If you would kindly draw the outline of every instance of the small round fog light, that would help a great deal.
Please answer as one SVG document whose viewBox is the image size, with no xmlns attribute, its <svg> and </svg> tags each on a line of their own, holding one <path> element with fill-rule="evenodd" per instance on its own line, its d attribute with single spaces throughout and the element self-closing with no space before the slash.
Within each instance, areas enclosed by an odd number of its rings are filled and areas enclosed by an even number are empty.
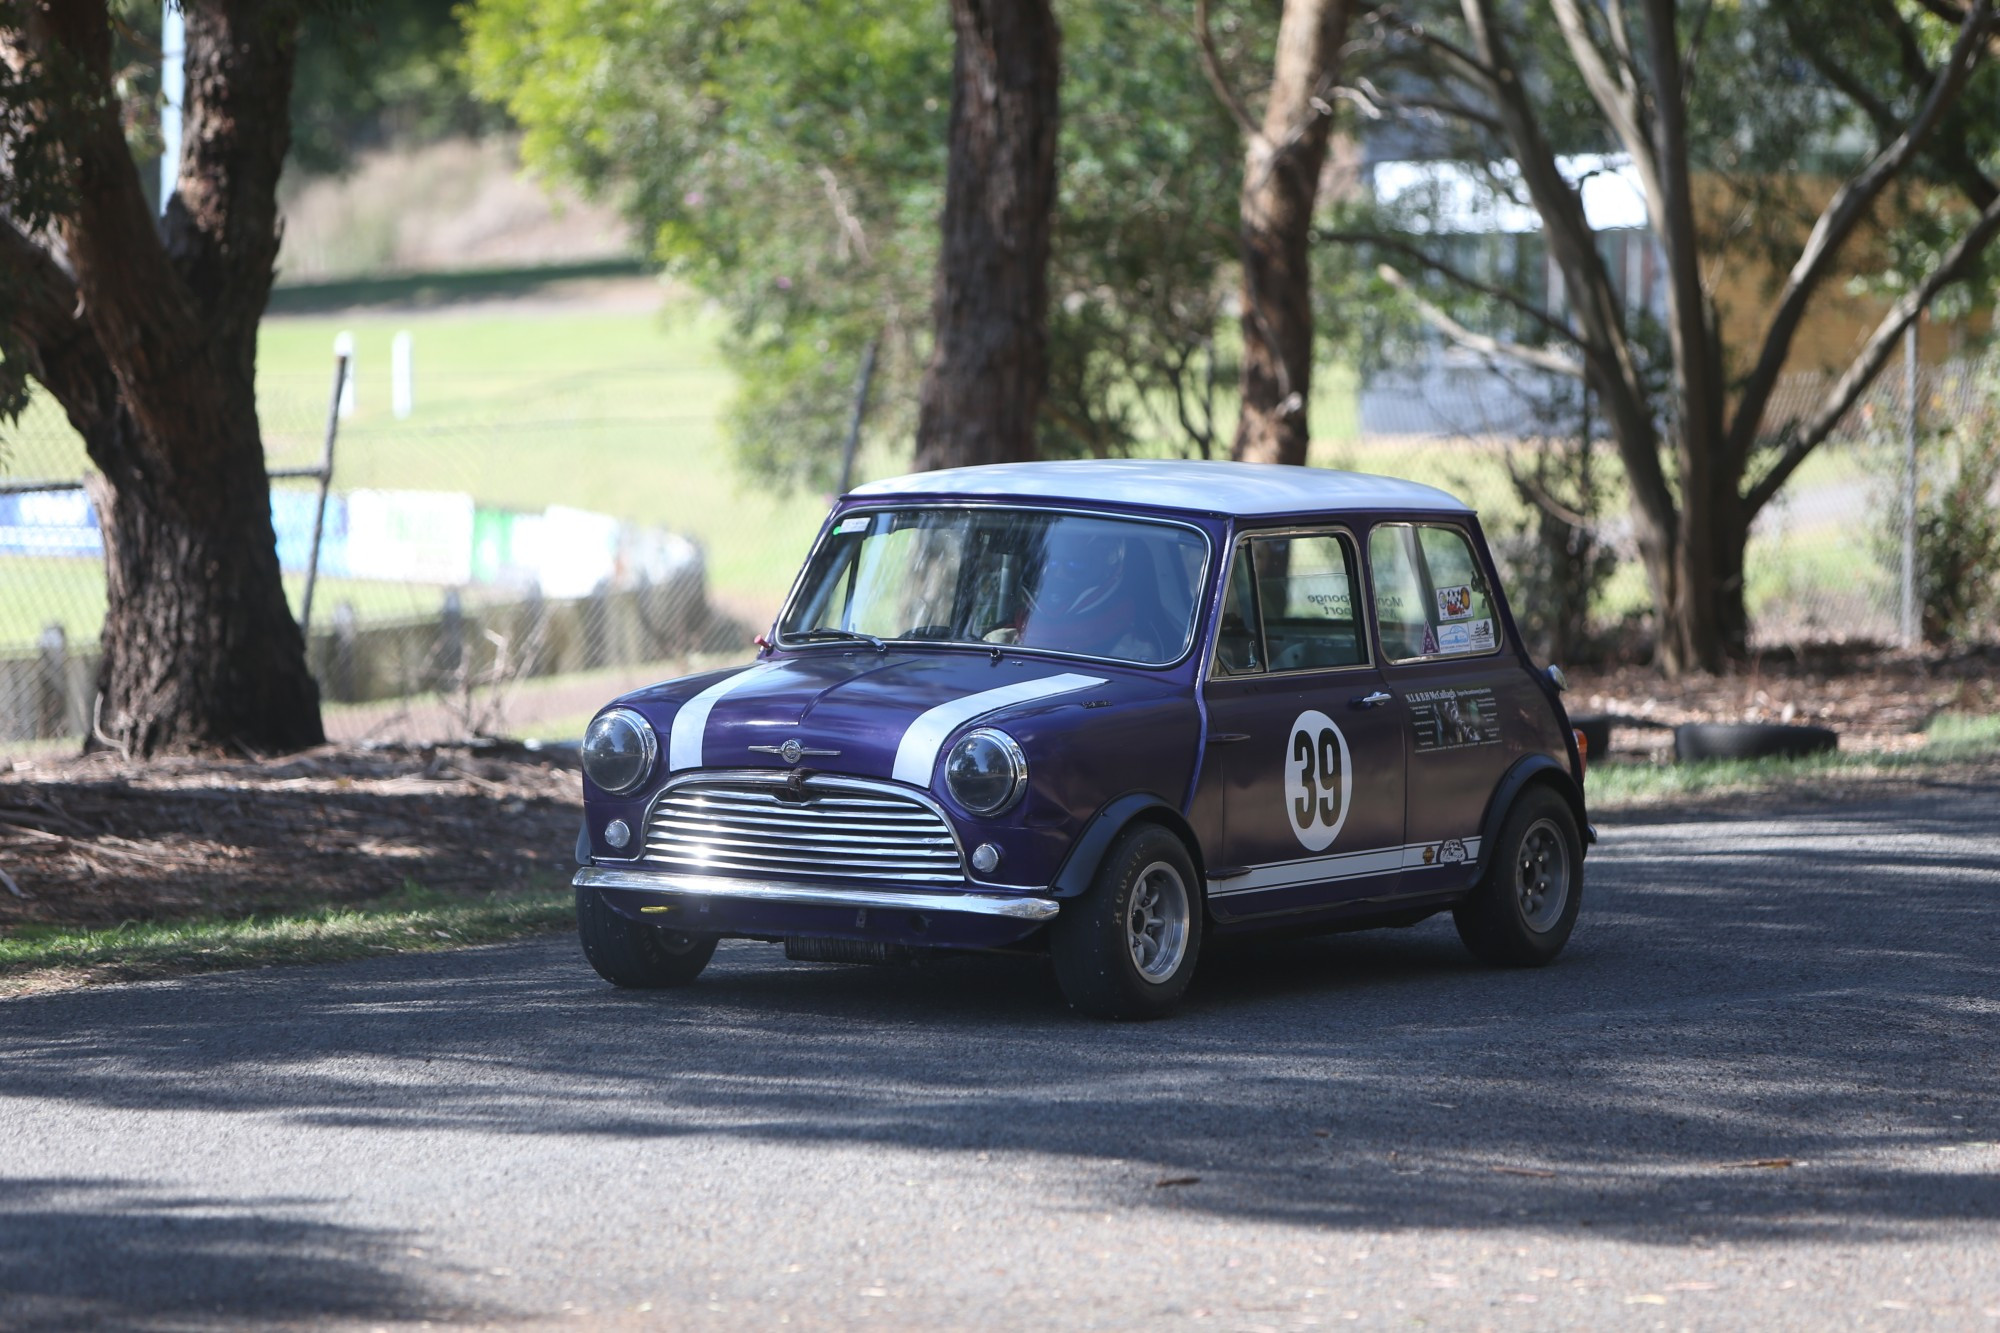
<svg viewBox="0 0 2000 1333">
<path fill-rule="evenodd" d="M 991 843 L 982 843 L 972 852 L 971 863 L 974 870 L 983 874 L 989 874 L 998 868 L 1001 860 L 1000 848 Z"/>
<path fill-rule="evenodd" d="M 615 849 L 624 849 L 631 840 L 631 832 L 625 821 L 615 819 L 605 826 L 604 835 L 606 842 Z"/>
</svg>

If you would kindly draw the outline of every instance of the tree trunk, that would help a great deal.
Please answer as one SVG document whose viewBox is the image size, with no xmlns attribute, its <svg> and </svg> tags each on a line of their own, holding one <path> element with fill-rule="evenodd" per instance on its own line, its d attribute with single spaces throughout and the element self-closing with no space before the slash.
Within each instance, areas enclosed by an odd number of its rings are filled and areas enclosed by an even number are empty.
<svg viewBox="0 0 2000 1333">
<path fill-rule="evenodd" d="M 186 0 L 187 98 L 178 184 L 162 225 L 145 203 L 112 90 L 110 22 L 102 0 L 72 0 L 25 30 L 43 55 L 81 74 L 73 104 L 43 109 L 69 160 L 68 194 L 55 214 L 69 268 L 0 219 L 0 278 L 12 271 L 21 299 L 3 316 L 29 347 L 31 370 L 61 403 L 100 473 L 89 483 L 104 535 L 108 597 L 95 731 L 104 739 L 140 756 L 166 751 L 283 752 L 322 740 L 317 691 L 281 583 L 254 389 L 256 339 L 277 252 L 275 188 L 289 137 L 288 110 L 298 16 L 295 6 L 262 0 Z"/>
<path fill-rule="evenodd" d="M 1331 121 L 1331 95 L 1349 15 L 1349 0 L 1285 0 L 1279 32 L 1273 80 L 1260 132 L 1249 138 L 1240 203 L 1243 350 L 1239 422 L 1231 456 L 1242 461 L 1303 464 L 1307 459 L 1310 382 L 1314 348 L 1310 256 L 1311 226 Z"/>
<path fill-rule="evenodd" d="M 1683 494 L 1669 560 L 1664 569 L 1646 568 L 1656 596 L 1657 664 L 1670 678 L 1694 671 L 1718 673 L 1746 652 L 1748 627 L 1743 578 L 1748 525 L 1737 489 L 1739 478 L 1718 467 L 1712 450 L 1682 446 Z M 1689 462 L 1706 454 L 1706 467 L 1692 467 Z"/>
<path fill-rule="evenodd" d="M 136 755 L 190 751 L 269 753 L 297 750 L 323 741 L 317 686 L 306 666 L 303 638 L 286 602 L 276 557 L 268 488 L 254 403 L 227 403 L 232 442 L 209 463 L 157 477 L 119 463 L 148 451 L 129 415 L 88 441 L 94 459 L 123 471 L 94 475 L 89 486 L 102 526 L 107 582 L 96 728 L 103 738 Z"/>
<path fill-rule="evenodd" d="M 1046 387 L 1047 272 L 1055 186 L 1055 157 L 1058 117 L 1059 31 L 1047 0 L 951 0 L 956 38 L 947 184 L 935 302 L 935 348 L 921 385 L 915 466 L 920 469 L 1026 460 L 1036 456 L 1036 422 Z"/>
</svg>

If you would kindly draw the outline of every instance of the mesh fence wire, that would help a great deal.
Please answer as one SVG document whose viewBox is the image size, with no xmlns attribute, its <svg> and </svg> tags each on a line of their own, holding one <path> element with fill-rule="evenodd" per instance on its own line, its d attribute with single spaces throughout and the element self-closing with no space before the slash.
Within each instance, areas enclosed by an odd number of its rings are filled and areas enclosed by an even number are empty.
<svg viewBox="0 0 2000 1333">
<path fill-rule="evenodd" d="M 823 496 L 781 500 L 728 472 L 711 405 L 682 403 L 673 390 L 573 375 L 539 393 L 532 417 L 481 415 L 495 379 L 467 374 L 427 386 L 460 410 L 399 419 L 375 402 L 343 422 L 307 646 L 335 737 L 431 739 L 511 730 L 564 734 L 614 691 L 685 668 L 748 658 L 751 635 L 769 623 L 808 544 Z M 1459 494 L 1478 507 L 1505 566 L 1532 558 L 1536 521 L 1513 478 L 1552 458 L 1574 473 L 1584 440 L 1598 507 L 1580 517 L 1610 556 L 1587 601 L 1593 625 L 1643 624 L 1651 602 L 1632 547 L 1617 456 L 1584 404 L 1536 382 L 1507 381 L 1489 365 L 1447 362 L 1373 378 L 1362 390 L 1351 435 L 1315 444 L 1312 462 L 1419 480 Z M 54 405 L 41 398 L 0 439 L 0 614 L 0 745 L 73 740 L 90 727 L 105 593 L 100 538 L 80 481 L 89 467 L 81 443 Z M 1901 623 L 1900 532 L 1908 402 L 1900 366 L 1880 381 L 1754 524 L 1745 586 L 1756 643 L 1896 638 Z M 314 376 L 267 376 L 259 409 L 272 469 L 310 467 L 320 460 L 328 383 Z M 1921 369 L 1917 407 L 1927 436 L 1990 411 L 1992 366 L 1961 361 Z M 273 516 L 294 613 L 301 611 L 316 483 L 288 479 L 273 483 Z M 1803 415 L 1825 390 L 1824 376 L 1793 376 L 1782 385 L 1769 419 Z M 621 458 L 666 453 L 664 494 L 635 496 Z M 70 489 L 19 490 L 33 482 L 69 483 Z M 1527 576 L 1506 568 L 1510 589 Z"/>
</svg>

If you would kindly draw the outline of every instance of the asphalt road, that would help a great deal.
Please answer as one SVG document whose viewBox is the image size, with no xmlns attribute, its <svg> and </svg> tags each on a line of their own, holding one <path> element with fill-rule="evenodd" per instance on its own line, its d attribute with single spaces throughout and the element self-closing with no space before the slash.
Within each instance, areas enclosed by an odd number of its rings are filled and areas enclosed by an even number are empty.
<svg viewBox="0 0 2000 1333">
<path fill-rule="evenodd" d="M 1408 930 L 1240 949 L 1210 957 L 1183 1016 L 1154 1025 L 1100 1025 L 1066 1015 L 1045 966 L 984 958 L 898 971 L 789 964 L 770 946 L 726 945 L 701 985 L 682 994 L 622 995 L 595 980 L 568 939 L 356 965 L 216 976 L 0 1002 L 0 1325 L 10 1329 L 451 1323 L 513 1327 L 935 1327 L 2000 1328 L 2000 795 L 1991 786 L 1939 784 L 1861 798 L 1617 817 L 1593 857 L 1583 924 L 1563 960 L 1540 973 L 1493 973 L 1469 963 L 1444 920 Z"/>
</svg>

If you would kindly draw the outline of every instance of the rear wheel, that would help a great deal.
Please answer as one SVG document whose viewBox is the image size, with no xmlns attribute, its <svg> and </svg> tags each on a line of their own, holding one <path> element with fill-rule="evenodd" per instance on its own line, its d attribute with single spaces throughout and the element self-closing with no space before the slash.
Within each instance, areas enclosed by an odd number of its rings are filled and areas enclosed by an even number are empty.
<svg viewBox="0 0 2000 1333">
<path fill-rule="evenodd" d="M 596 888 L 578 887 L 575 894 L 579 936 L 586 959 L 601 977 L 619 987 L 639 989 L 665 989 L 690 984 L 705 969 L 718 943 L 715 936 L 641 924 L 611 909 Z"/>
<path fill-rule="evenodd" d="M 1199 881 L 1186 848 L 1178 837 L 1158 825 L 1141 824 L 1123 833 L 1108 851 L 1088 892 L 1065 905 L 1051 927 L 1051 954 L 1062 993 L 1075 1010 L 1097 1017 L 1135 1019 L 1164 1016 L 1176 1005 L 1193 975 L 1201 944 L 1202 920 Z"/>
<path fill-rule="evenodd" d="M 1567 800 L 1543 785 L 1525 791 L 1508 814 L 1478 886 L 1454 911 L 1454 921 L 1463 942 L 1481 961 L 1504 966 L 1541 966 L 1555 959 L 1572 932 L 1582 897 L 1582 847 L 1575 816 Z"/>
</svg>

